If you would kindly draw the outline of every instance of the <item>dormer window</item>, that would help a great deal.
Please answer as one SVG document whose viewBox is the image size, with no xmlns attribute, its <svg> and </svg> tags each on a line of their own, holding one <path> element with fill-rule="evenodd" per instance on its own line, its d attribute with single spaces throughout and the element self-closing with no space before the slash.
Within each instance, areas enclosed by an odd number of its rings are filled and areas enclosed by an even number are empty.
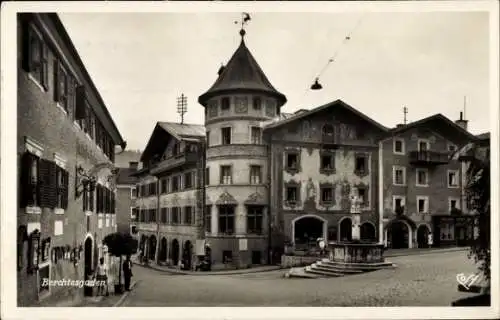
<svg viewBox="0 0 500 320">
<path fill-rule="evenodd" d="M 229 110 L 230 108 L 230 101 L 229 97 L 224 97 L 223 99 L 222 97 L 221 104 L 221 110 Z"/>
</svg>

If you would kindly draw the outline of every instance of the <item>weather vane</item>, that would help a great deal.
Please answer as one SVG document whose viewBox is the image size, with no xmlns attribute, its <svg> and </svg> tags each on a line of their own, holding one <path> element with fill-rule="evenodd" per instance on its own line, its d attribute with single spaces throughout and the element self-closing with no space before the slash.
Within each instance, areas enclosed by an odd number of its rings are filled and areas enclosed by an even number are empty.
<svg viewBox="0 0 500 320">
<path fill-rule="evenodd" d="M 243 12 L 242 15 L 241 20 L 240 22 L 236 21 L 233 22 L 236 24 L 240 23 L 241 25 L 240 35 L 243 37 L 245 34 L 246 33 L 244 29 L 245 25 L 251 20 L 251 18 L 249 14 L 245 12 Z"/>
</svg>

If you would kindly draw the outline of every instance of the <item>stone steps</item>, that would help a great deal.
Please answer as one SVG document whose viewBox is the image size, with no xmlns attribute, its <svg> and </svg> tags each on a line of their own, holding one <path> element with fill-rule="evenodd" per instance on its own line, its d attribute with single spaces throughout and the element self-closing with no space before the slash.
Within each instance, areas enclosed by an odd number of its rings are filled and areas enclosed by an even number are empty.
<svg viewBox="0 0 500 320">
<path fill-rule="evenodd" d="M 345 267 L 327 263 L 323 261 L 319 261 L 314 264 L 317 268 L 324 270 L 345 274 L 354 274 L 361 273 L 364 271 L 360 270 L 351 268 L 345 268 Z"/>
<path fill-rule="evenodd" d="M 315 263 L 310 266 L 306 266 L 304 269 L 306 273 L 311 273 L 323 276 L 335 277 L 339 277 L 344 276 L 344 274 L 340 272 L 331 270 L 329 268 L 318 265 Z"/>
<path fill-rule="evenodd" d="M 359 274 L 383 269 L 394 268 L 397 266 L 390 262 L 368 263 L 350 263 L 334 261 L 330 261 L 329 259 L 323 259 L 308 266 L 301 268 L 291 268 L 285 275 L 286 278 L 311 278 L 334 277 L 339 277 L 348 275 Z"/>
<path fill-rule="evenodd" d="M 331 261 L 327 259 L 325 259 L 321 260 L 322 263 L 330 266 L 342 269 L 363 271 L 369 271 L 390 268 L 394 268 L 395 266 L 396 265 L 390 262 L 367 263 L 349 263 L 345 262 Z"/>
</svg>

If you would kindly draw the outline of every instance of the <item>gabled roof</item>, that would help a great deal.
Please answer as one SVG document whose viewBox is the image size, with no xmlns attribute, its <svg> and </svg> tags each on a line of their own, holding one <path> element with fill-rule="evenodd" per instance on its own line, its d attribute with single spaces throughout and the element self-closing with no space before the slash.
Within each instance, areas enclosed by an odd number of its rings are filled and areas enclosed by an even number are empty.
<svg viewBox="0 0 500 320">
<path fill-rule="evenodd" d="M 276 128 L 281 126 L 306 117 L 324 110 L 330 108 L 342 108 L 347 110 L 351 112 L 357 116 L 363 119 L 369 123 L 382 131 L 388 131 L 389 129 L 357 110 L 341 100 L 337 98 L 337 100 L 310 110 L 305 111 L 299 110 L 300 112 L 295 113 L 290 116 L 287 116 L 282 119 L 270 123 L 264 126 L 264 130 Z"/>
<path fill-rule="evenodd" d="M 137 170 L 132 168 L 118 168 L 118 171 L 116 181 L 118 185 L 133 185 L 137 183 L 138 179 L 137 177 L 133 175 L 133 174 L 137 172 Z"/>
<path fill-rule="evenodd" d="M 140 161 L 145 162 L 145 160 L 150 158 L 154 153 L 162 152 L 166 145 L 166 144 L 171 137 L 179 141 L 201 142 L 205 136 L 205 128 L 203 125 L 193 124 L 183 124 L 171 122 L 157 122 L 152 134 L 141 156 Z"/>
<path fill-rule="evenodd" d="M 278 106 L 282 106 L 287 101 L 285 96 L 274 88 L 257 62 L 246 46 L 243 37 L 239 46 L 224 68 L 215 82 L 208 91 L 201 95 L 198 100 L 201 105 L 206 106 L 207 100 L 216 95 L 236 91 L 246 91 L 266 93 L 277 98 L 278 102 Z"/>
<path fill-rule="evenodd" d="M 417 127 L 423 125 L 436 124 L 436 127 L 443 128 L 447 126 L 453 129 L 466 140 L 472 141 L 477 140 L 477 137 L 472 134 L 448 118 L 443 115 L 439 113 L 419 120 L 412 122 L 408 124 L 391 129 L 390 132 L 393 134 L 401 133 L 409 129 Z"/>
<path fill-rule="evenodd" d="M 183 124 L 172 122 L 158 122 L 158 125 L 162 127 L 166 131 L 179 140 L 190 138 L 204 138 L 206 133 L 204 125 L 192 124 Z"/>
<path fill-rule="evenodd" d="M 475 136 L 480 140 L 489 140 L 490 138 L 490 132 L 486 132 L 478 135 Z"/>
</svg>

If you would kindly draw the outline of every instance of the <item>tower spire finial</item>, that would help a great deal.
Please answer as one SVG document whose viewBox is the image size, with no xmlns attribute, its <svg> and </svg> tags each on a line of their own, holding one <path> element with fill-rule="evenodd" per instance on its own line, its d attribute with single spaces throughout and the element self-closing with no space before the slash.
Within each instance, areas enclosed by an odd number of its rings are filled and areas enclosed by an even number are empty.
<svg viewBox="0 0 500 320">
<path fill-rule="evenodd" d="M 246 33 L 245 29 L 245 25 L 251 20 L 251 18 L 249 14 L 243 11 L 241 20 L 240 22 L 236 21 L 233 23 L 237 24 L 239 23 L 241 24 L 241 28 L 239 32 L 240 35 L 243 41 L 243 39 Z"/>
</svg>

